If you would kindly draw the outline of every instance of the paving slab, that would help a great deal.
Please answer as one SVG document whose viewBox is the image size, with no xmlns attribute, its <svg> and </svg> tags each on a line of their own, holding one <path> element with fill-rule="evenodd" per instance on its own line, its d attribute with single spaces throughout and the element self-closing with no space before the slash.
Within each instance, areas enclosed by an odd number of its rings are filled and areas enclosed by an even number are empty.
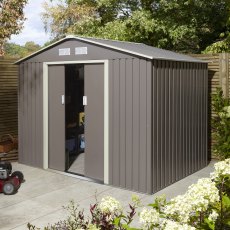
<svg viewBox="0 0 230 230">
<path fill-rule="evenodd" d="M 0 230 L 22 230 L 27 229 L 27 223 L 35 224 L 38 227 L 42 228 L 49 223 L 52 224 L 67 217 L 68 213 L 63 207 L 69 205 L 70 200 L 74 200 L 78 204 L 80 210 L 84 209 L 87 216 L 88 215 L 90 205 L 96 202 L 95 193 L 98 200 L 108 195 L 118 199 L 127 210 L 129 202 L 130 203 L 132 194 L 138 195 L 144 205 L 151 203 L 157 195 L 165 194 L 168 199 L 184 193 L 191 184 L 196 183 L 199 178 L 208 177 L 213 170 L 214 160 L 207 167 L 169 186 L 153 195 L 149 195 L 126 190 L 81 179 L 58 173 L 54 171 L 40 169 L 13 162 L 13 170 L 21 170 L 25 176 L 25 181 L 21 186 L 16 195 L 8 196 L 0 193 Z M 136 218 L 133 224 L 138 227 L 138 218 Z"/>
<path fill-rule="evenodd" d="M 201 178 L 209 177 L 211 172 L 214 170 L 214 164 L 217 162 L 213 160 L 213 161 L 210 162 L 209 165 L 201 170 L 198 171 L 179 181 L 163 189 L 156 193 L 151 196 L 145 196 L 142 200 L 143 204 L 148 204 L 152 202 L 156 196 L 165 195 L 166 195 L 167 200 L 169 200 L 175 196 L 184 194 L 187 190 L 189 186 L 195 183 Z"/>
</svg>

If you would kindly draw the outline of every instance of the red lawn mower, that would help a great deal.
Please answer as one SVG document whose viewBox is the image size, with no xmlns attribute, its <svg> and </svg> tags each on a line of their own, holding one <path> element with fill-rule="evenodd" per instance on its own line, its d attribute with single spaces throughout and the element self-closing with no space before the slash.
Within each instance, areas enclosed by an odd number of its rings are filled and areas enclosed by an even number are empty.
<svg viewBox="0 0 230 230">
<path fill-rule="evenodd" d="M 12 165 L 10 162 L 0 161 L 0 193 L 2 192 L 6 195 L 11 195 L 16 193 L 24 179 L 24 176 L 22 172 L 18 171 L 16 171 L 12 173 Z M 6 153 L 0 153 L 0 159 L 6 155 Z"/>
<path fill-rule="evenodd" d="M 2 161 L 2 157 L 3 158 L 8 154 L 4 152 L 1 152 L 5 150 L 10 150 L 15 147 L 14 146 L 13 144 L 11 147 L 11 141 L 3 139 L 1 139 L 0 142 L 0 193 L 2 193 L 2 192 L 7 195 L 11 195 L 16 193 L 19 188 L 21 184 L 24 180 L 24 176 L 22 172 L 18 171 L 16 171 L 12 173 L 12 165 L 10 162 L 6 161 Z"/>
</svg>

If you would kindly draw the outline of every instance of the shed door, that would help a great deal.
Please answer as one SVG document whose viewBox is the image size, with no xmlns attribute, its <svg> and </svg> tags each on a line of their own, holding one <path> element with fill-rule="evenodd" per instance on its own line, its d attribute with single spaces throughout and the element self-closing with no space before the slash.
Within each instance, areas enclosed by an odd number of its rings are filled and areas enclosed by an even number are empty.
<svg viewBox="0 0 230 230">
<path fill-rule="evenodd" d="M 63 65 L 49 66 L 48 73 L 48 83 L 49 101 L 48 99 L 49 107 L 49 128 L 48 126 L 49 132 L 48 136 L 49 140 L 49 158 L 48 160 L 49 164 L 49 168 L 61 171 L 65 171 L 65 113 L 65 107 L 63 99 L 65 92 L 65 67 L 66 66 Z"/>
<path fill-rule="evenodd" d="M 95 179 L 99 180 L 104 181 L 104 64 L 85 64 L 84 68 L 85 74 L 85 94 L 87 97 L 87 104 L 85 107 L 85 139 L 86 143 L 85 152 L 85 176 Z"/>
<path fill-rule="evenodd" d="M 85 176 L 102 181 L 104 180 L 104 68 L 103 64 L 84 64 L 85 95 L 87 98 L 85 108 Z M 57 65 L 55 66 L 49 66 L 48 79 L 49 89 L 49 168 L 61 171 L 66 171 L 65 137 L 65 107 L 64 102 L 62 105 L 62 97 L 65 93 L 65 65 Z"/>
</svg>

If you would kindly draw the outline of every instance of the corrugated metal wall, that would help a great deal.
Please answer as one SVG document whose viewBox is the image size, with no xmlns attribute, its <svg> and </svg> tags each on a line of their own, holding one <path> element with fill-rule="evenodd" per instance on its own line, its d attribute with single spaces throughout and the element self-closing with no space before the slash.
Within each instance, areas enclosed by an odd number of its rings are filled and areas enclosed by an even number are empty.
<svg viewBox="0 0 230 230">
<path fill-rule="evenodd" d="M 117 58 L 118 53 L 107 50 L 105 58 L 109 58 L 109 106 L 109 183 L 116 186 L 141 192 L 150 193 L 155 192 L 184 177 L 204 167 L 207 163 L 207 104 L 208 82 L 206 64 L 198 63 L 190 63 L 167 61 L 154 61 L 121 55 L 121 58 Z M 20 137 L 19 144 L 19 162 L 42 168 L 43 156 L 43 108 L 42 81 L 43 77 L 42 62 L 45 57 L 47 62 L 61 59 L 55 55 L 57 48 L 55 47 L 20 64 L 19 111 L 19 133 Z M 89 55 L 88 59 L 95 58 Z M 61 46 L 65 47 L 65 42 Z"/>
<path fill-rule="evenodd" d="M 42 163 L 43 161 L 43 106 L 42 102 L 43 98 L 42 91 L 43 67 L 43 63 L 37 62 L 25 62 L 20 64 L 19 93 L 19 157 L 19 162 L 38 167 L 43 167 Z"/>
<path fill-rule="evenodd" d="M 153 68 L 153 134 L 152 138 L 153 142 L 153 193 L 169 185 L 206 166 L 207 164 L 207 118 L 208 96 L 208 77 L 206 64 L 198 63 L 168 62 L 170 61 L 154 61 Z"/>
<path fill-rule="evenodd" d="M 151 157 L 152 127 L 152 117 L 151 113 L 152 109 L 152 103 L 151 99 L 152 91 L 152 62 L 141 59 L 118 59 L 110 61 L 110 74 L 109 78 L 110 82 L 110 166 L 110 183 L 117 186 L 142 192 L 152 193 L 152 181 L 151 177 L 152 163 Z"/>
<path fill-rule="evenodd" d="M 28 59 L 20 64 L 19 96 L 19 162 L 38 167 L 43 167 L 42 163 L 43 161 L 43 80 L 43 62 L 83 60 L 88 60 L 111 59 L 119 57 L 124 58 L 128 58 L 131 56 L 117 51 L 113 51 L 90 44 L 73 40 L 70 40 L 57 45 Z M 88 55 L 74 55 L 74 50 L 76 46 L 82 47 L 87 46 L 90 51 Z M 71 55 L 63 56 L 58 56 L 58 49 L 69 47 L 72 49 Z"/>
</svg>

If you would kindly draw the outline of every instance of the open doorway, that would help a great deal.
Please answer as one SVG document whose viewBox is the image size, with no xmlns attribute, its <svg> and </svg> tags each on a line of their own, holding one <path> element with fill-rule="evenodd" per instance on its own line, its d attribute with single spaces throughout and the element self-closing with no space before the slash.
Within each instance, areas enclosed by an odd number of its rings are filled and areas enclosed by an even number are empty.
<svg viewBox="0 0 230 230">
<path fill-rule="evenodd" d="M 47 162 L 50 169 L 81 175 L 99 181 L 104 181 L 104 170 L 108 163 L 105 165 L 104 160 L 105 150 L 104 152 L 105 143 L 104 130 L 105 118 L 104 102 L 106 97 L 104 97 L 104 64 L 99 63 L 72 64 L 49 65 L 48 70 L 48 150 L 47 148 L 48 157 Z M 108 139 L 106 139 L 106 146 L 108 146 Z M 106 138 L 109 136 L 107 132 Z M 83 96 L 84 98 L 84 106 L 83 103 Z"/>
<path fill-rule="evenodd" d="M 65 65 L 65 141 L 66 163 L 66 171 L 72 173 L 78 174 L 84 176 L 85 174 L 85 117 L 83 101 L 84 91 L 84 65 L 80 64 L 76 65 L 77 64 L 72 64 L 68 65 Z"/>
</svg>

